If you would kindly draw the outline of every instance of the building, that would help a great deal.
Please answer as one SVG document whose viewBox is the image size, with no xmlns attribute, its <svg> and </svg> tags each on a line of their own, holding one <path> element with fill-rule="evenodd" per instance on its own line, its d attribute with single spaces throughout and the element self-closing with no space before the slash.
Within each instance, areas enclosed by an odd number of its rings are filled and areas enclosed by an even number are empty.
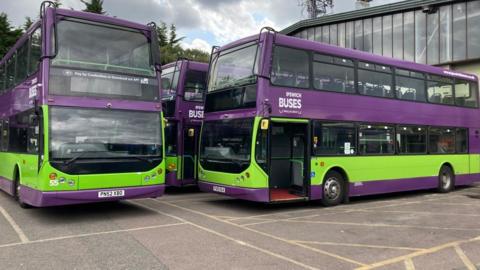
<svg viewBox="0 0 480 270">
<path fill-rule="evenodd" d="M 324 42 L 343 47 L 355 49 L 391 57 L 473 73 L 480 77 L 480 0 L 409 0 L 390 4 L 360 9 L 349 12 L 328 15 L 313 19 L 304 20 L 294 24 L 281 31 L 284 34 L 295 36 L 302 38 Z"/>
</svg>

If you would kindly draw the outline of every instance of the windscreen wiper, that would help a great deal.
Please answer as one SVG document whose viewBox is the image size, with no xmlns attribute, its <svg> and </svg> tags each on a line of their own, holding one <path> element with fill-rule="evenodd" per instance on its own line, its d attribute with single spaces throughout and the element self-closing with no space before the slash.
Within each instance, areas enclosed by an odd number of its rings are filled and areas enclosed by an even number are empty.
<svg viewBox="0 0 480 270">
<path fill-rule="evenodd" d="M 76 162 L 77 160 L 83 156 L 88 153 L 95 153 L 102 152 L 102 153 L 106 151 L 84 151 L 82 152 L 81 152 L 75 156 L 70 159 L 69 159 L 65 161 L 64 160 L 64 164 L 68 166 L 69 165 L 72 163 Z"/>
</svg>

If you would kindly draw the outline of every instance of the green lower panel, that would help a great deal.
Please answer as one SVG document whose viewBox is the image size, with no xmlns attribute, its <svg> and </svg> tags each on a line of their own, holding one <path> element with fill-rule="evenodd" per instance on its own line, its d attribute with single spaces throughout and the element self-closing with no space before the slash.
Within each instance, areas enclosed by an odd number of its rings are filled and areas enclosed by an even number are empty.
<svg viewBox="0 0 480 270">
<path fill-rule="evenodd" d="M 394 156 L 361 156 L 350 157 L 346 156 L 338 157 L 313 157 L 311 163 L 311 184 L 316 185 L 321 184 L 325 175 L 331 168 L 338 167 L 344 170 L 350 182 L 357 182 L 396 179 L 437 176 L 440 168 L 445 163 L 451 164 L 456 174 L 480 173 L 478 165 L 471 164 L 471 160 L 475 160 L 478 164 L 479 155 L 472 155 L 464 154 L 462 155 L 418 155 L 402 156 L 398 155 Z"/>
</svg>

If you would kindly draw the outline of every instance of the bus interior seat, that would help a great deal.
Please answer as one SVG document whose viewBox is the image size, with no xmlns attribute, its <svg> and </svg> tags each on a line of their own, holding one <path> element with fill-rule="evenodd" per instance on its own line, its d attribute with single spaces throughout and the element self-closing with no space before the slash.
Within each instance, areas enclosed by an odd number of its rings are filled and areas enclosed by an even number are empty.
<svg viewBox="0 0 480 270">
<path fill-rule="evenodd" d="M 415 100 L 415 95 L 414 91 L 410 90 L 406 91 L 402 96 L 401 94 L 401 99 L 408 100 Z"/>
<path fill-rule="evenodd" d="M 299 72 L 296 76 L 296 81 L 295 86 L 301 88 L 307 88 L 309 85 L 309 79 L 308 75 L 307 75 L 303 73 Z"/>
</svg>

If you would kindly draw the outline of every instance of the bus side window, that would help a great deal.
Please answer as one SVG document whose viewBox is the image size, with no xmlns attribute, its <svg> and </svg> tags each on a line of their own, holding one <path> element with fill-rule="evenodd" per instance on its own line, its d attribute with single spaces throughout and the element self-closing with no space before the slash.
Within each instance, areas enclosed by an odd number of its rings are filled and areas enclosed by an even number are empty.
<svg viewBox="0 0 480 270">
<path fill-rule="evenodd" d="M 4 92 L 5 88 L 5 65 L 1 65 L 0 68 L 0 94 L 2 94 Z"/>
<path fill-rule="evenodd" d="M 478 107 L 477 98 L 477 93 L 476 84 L 474 83 L 469 82 L 465 81 L 457 81 L 456 79 L 455 86 L 455 104 L 458 106 L 474 108 Z"/>
<path fill-rule="evenodd" d="M 455 136 L 454 129 L 446 128 L 429 128 L 429 152 L 434 154 L 439 153 L 455 153 Z"/>
<path fill-rule="evenodd" d="M 38 68 L 40 59 L 42 53 L 41 46 L 41 28 L 37 28 L 33 33 L 30 38 L 29 43 L 30 50 L 29 55 L 29 61 L 28 74 L 30 75 L 35 72 Z"/>
<path fill-rule="evenodd" d="M 6 152 L 7 150 L 8 152 L 9 140 L 9 124 L 8 120 L 4 120 L 3 123 L 3 128 L 1 131 L 2 142 L 1 146 L 1 150 Z"/>
<path fill-rule="evenodd" d="M 274 51 L 273 66 L 272 64 L 271 82 L 273 85 L 302 88 L 310 88 L 309 75 L 309 56 L 308 52 L 302 50 L 276 46 Z"/>
<path fill-rule="evenodd" d="M 28 116 L 28 120 L 27 141 L 26 143 L 27 147 L 27 152 L 30 153 L 35 154 L 39 152 L 40 131 L 39 126 L 39 116 L 37 115 L 32 111 Z"/>
<path fill-rule="evenodd" d="M 338 122 L 340 123 L 329 122 L 325 123 L 315 122 L 314 127 L 313 147 L 314 155 L 353 155 L 357 154 L 356 139 L 356 129 L 354 124 L 350 123 L 346 123 Z"/>
<path fill-rule="evenodd" d="M 464 128 L 458 128 L 456 131 L 455 140 L 456 148 L 456 152 L 459 153 L 467 153 L 468 151 L 468 129 Z"/>
</svg>

